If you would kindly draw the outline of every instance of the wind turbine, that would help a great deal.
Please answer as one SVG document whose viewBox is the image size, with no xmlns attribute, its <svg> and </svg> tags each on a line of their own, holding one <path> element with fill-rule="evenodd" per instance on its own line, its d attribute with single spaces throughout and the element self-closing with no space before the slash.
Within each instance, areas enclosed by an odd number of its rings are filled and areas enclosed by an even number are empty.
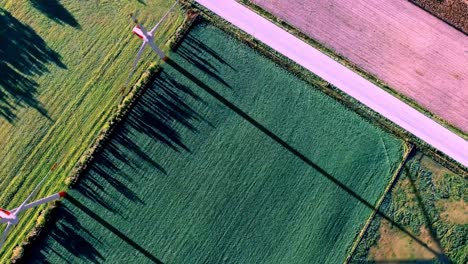
<svg viewBox="0 0 468 264">
<path fill-rule="evenodd" d="M 138 52 L 131 71 L 126 82 L 125 87 L 126 88 L 130 79 L 133 74 L 146 46 L 150 46 L 151 49 L 156 52 L 159 57 L 164 61 L 166 61 L 169 59 L 164 53 L 154 42 L 154 33 L 165 19 L 168 15 L 174 8 L 178 2 L 177 0 L 153 28 L 148 32 L 141 23 L 137 19 L 138 11 L 134 14 L 130 14 L 131 19 L 136 24 L 132 31 L 135 35 L 139 37 L 143 42 Z"/>
<path fill-rule="evenodd" d="M 60 192 L 38 200 L 30 203 L 27 202 L 34 196 L 35 196 L 40 187 L 51 171 L 52 171 L 56 168 L 57 164 L 54 164 L 47 175 L 42 179 L 39 183 L 19 207 L 11 210 L 6 210 L 0 207 L 0 223 L 7 223 L 7 226 L 2 235 L 0 239 L 0 250 L 3 245 L 10 230 L 18 223 L 20 219 L 19 214 L 24 211 L 58 199 L 65 196 L 67 192 Z"/>
</svg>

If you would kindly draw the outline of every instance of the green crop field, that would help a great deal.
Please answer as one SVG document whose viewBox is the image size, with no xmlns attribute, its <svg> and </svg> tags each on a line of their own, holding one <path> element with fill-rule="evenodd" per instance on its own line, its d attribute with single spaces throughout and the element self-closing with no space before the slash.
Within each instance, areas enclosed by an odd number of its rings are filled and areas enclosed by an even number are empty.
<svg viewBox="0 0 468 264">
<path fill-rule="evenodd" d="M 120 101 L 119 92 L 125 82 L 134 58 L 141 42 L 131 33 L 132 25 L 127 14 L 137 9 L 141 9 L 141 18 L 148 24 L 154 24 L 172 4 L 173 0 L 162 0 L 150 1 L 145 5 L 138 1 L 75 1 L 5 0 L 0 2 L 0 168 L 0 207 L 11 208 L 19 205 L 55 161 L 60 161 L 60 167 L 52 174 L 38 195 L 50 194 L 64 187 L 64 181 L 79 158 L 89 146 Z M 4 263 L 15 245 L 24 238 L 34 224 L 39 210 L 24 215 L 23 219 L 10 235 L 0 257 L 0 263 Z M 180 11 L 169 17 L 169 21 L 164 24 L 157 38 L 167 40 L 184 19 Z M 133 79 L 136 80 L 142 72 L 156 57 L 147 51 Z"/>
<path fill-rule="evenodd" d="M 121 262 L 192 263 L 334 263 L 344 260 L 347 250 L 372 211 L 355 197 L 375 204 L 401 160 L 404 148 L 402 142 L 364 120 L 333 99 L 324 95 L 255 51 L 212 25 L 203 23 L 193 29 L 155 79 L 87 173 L 58 210 L 50 231 L 30 256 L 29 261 L 59 263 L 66 260 L 72 262 L 105 261 L 111 263 Z"/>
</svg>

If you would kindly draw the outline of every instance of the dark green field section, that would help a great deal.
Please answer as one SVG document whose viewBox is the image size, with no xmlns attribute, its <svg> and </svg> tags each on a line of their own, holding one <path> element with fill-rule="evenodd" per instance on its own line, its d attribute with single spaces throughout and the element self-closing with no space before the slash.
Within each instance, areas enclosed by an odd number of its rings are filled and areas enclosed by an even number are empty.
<svg viewBox="0 0 468 264">
<path fill-rule="evenodd" d="M 370 124 L 331 98 L 326 96 L 242 43 L 211 25 L 202 23 L 193 29 L 153 82 L 88 172 L 57 213 L 57 220 L 30 260 L 60 263 L 65 260 L 73 262 L 205 263 L 335 263 L 344 261 L 348 248 L 372 211 L 359 198 L 374 204 L 381 195 L 402 158 L 403 148 L 402 142 Z"/>
</svg>

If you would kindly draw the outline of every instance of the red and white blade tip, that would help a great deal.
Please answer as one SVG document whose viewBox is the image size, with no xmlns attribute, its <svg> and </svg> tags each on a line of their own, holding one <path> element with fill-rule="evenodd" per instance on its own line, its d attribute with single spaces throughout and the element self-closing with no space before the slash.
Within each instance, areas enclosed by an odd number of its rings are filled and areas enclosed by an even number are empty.
<svg viewBox="0 0 468 264">
<path fill-rule="evenodd" d="M 61 198 L 66 196 L 68 194 L 64 191 L 62 191 L 58 193 L 60 197 Z"/>
<path fill-rule="evenodd" d="M 0 212 L 4 213 L 5 215 L 9 215 L 12 213 L 10 212 L 9 211 L 2 208 L 0 208 Z"/>
</svg>

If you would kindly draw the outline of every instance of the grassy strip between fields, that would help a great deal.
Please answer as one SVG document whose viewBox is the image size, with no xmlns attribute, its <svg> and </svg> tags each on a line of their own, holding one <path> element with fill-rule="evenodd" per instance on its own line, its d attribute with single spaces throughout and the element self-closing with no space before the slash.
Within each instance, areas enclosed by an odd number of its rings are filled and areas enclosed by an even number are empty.
<svg viewBox="0 0 468 264">
<path fill-rule="evenodd" d="M 313 39 L 283 20 L 271 14 L 270 13 L 254 3 L 248 0 L 238 0 L 238 1 L 263 17 L 269 20 L 288 32 L 294 35 L 333 59 L 357 73 L 374 84 L 388 92 L 425 115 L 435 120 L 440 124 L 465 139 L 468 139 L 468 134 L 459 129 L 437 115 L 421 106 L 414 100 L 400 93 L 381 80 L 339 54 L 332 49 Z"/>
<path fill-rule="evenodd" d="M 160 71 L 159 62 L 155 62 L 143 73 L 137 82 L 122 98 L 122 100 L 118 107 L 116 112 L 111 116 L 94 141 L 75 165 L 70 175 L 66 180 L 65 184 L 69 189 L 74 188 L 79 181 L 80 177 L 86 173 L 87 169 L 94 159 L 96 155 L 106 144 L 114 132 L 116 127 L 124 118 L 129 112 L 144 92 L 147 85 Z M 36 224 L 24 240 L 18 246 L 14 248 L 11 260 L 12 263 L 20 263 L 28 250 L 32 247 L 34 242 L 39 238 L 46 233 L 47 222 L 49 221 L 55 209 L 60 205 L 60 201 L 55 201 L 43 210 L 36 221 Z M 195 11 L 188 9 L 184 21 L 169 41 L 169 47 L 174 48 L 182 41 L 185 35 L 190 29 L 196 20 L 198 16 Z"/>
<path fill-rule="evenodd" d="M 357 248 L 369 226 L 374 219 L 377 214 L 381 213 L 380 208 L 386 196 L 390 192 L 397 181 L 401 172 L 414 148 L 413 144 L 405 143 L 405 151 L 401 162 L 388 184 L 382 195 L 379 199 L 372 213 L 352 245 L 348 255 L 343 263 L 349 264 Z"/>
<path fill-rule="evenodd" d="M 223 30 L 234 36 L 253 48 L 257 50 L 283 67 L 288 70 L 301 79 L 317 87 L 326 94 L 335 98 L 350 110 L 356 112 L 374 124 L 413 144 L 424 153 L 451 170 L 461 175 L 468 176 L 468 169 L 448 156 L 387 119 L 385 117 L 371 109 L 324 80 L 268 46 L 246 33 L 242 31 L 210 11 L 203 6 L 191 0 L 180 0 L 188 8 L 196 8 L 204 18 Z M 374 83 L 379 83 L 378 79 L 374 79 Z M 321 45 L 319 43 L 311 45 Z M 314 40 L 311 40 L 307 43 L 310 43 Z M 332 51 L 326 51 L 327 54 Z"/>
</svg>

